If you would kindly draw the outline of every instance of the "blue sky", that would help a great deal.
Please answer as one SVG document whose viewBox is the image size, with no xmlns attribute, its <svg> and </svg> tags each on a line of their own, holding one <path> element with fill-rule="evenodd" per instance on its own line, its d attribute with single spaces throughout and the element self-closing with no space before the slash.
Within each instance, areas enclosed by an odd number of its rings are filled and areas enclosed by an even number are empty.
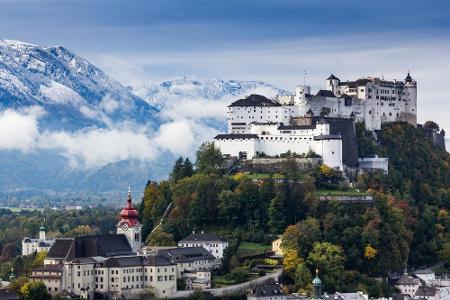
<svg viewBox="0 0 450 300">
<path fill-rule="evenodd" d="M 27 0 L 0 0 L 0 38 L 15 39 L 43 45 L 63 45 L 96 64 L 124 84 L 139 85 L 185 75 L 204 77 L 215 76 L 227 79 L 244 79 L 263 80 L 287 89 L 302 81 L 303 69 L 308 71 L 308 83 L 319 89 L 328 75 L 334 73 L 343 79 L 353 79 L 359 76 L 383 76 L 387 79 L 402 79 L 409 69 L 419 83 L 419 121 L 434 119 L 450 132 L 450 98 L 447 91 L 450 68 L 450 0 L 410 1 L 383 1 L 277 0 L 269 1 L 239 0 L 215 1 L 209 0 L 151 1 L 83 0 L 69 1 Z"/>
</svg>

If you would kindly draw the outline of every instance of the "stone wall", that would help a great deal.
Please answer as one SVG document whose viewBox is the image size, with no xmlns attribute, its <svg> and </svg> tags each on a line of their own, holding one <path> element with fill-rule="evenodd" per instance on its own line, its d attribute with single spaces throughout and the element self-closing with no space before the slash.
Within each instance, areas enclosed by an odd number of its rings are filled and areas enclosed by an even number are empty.
<svg viewBox="0 0 450 300">
<path fill-rule="evenodd" d="M 266 173 L 281 172 L 283 168 L 283 163 L 288 159 L 282 158 L 253 158 L 249 163 L 250 170 L 249 171 L 257 173 Z M 302 171 L 308 171 L 312 169 L 316 166 L 322 164 L 322 158 L 296 158 L 294 159 L 301 172 Z"/>
</svg>

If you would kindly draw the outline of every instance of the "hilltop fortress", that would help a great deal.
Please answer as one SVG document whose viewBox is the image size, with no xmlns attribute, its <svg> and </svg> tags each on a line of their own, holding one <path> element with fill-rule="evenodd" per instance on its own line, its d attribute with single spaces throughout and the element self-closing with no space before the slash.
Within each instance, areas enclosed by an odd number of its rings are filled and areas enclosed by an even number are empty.
<svg viewBox="0 0 450 300">
<path fill-rule="evenodd" d="M 329 166 L 343 170 L 344 166 L 355 168 L 359 165 L 358 161 L 354 122 L 364 122 L 366 129 L 370 131 L 380 130 L 383 123 L 404 121 L 416 126 L 417 118 L 417 84 L 408 73 L 404 81 L 388 81 L 373 77 L 362 78 L 354 81 L 342 81 L 333 74 L 326 79 L 326 90 L 320 90 L 312 96 L 310 86 L 296 86 L 294 95 L 280 96 L 275 99 L 269 99 L 260 95 L 251 95 L 243 99 L 239 99 L 228 106 L 228 134 L 220 134 L 215 137 L 215 143 L 221 150 L 223 154 L 243 158 L 250 159 L 262 153 L 269 156 L 277 156 L 288 151 L 303 155 L 313 152 L 322 157 L 323 163 Z M 370 161 L 369 165 L 378 166 L 387 170 L 387 160 L 379 161 L 375 158 Z"/>
</svg>

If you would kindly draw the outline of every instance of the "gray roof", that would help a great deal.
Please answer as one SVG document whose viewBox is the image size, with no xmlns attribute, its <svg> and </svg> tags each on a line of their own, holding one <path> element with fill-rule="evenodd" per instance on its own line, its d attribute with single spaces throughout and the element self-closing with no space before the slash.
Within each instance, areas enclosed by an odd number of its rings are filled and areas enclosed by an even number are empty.
<svg viewBox="0 0 450 300">
<path fill-rule="evenodd" d="M 61 272 L 63 269 L 64 265 L 62 264 L 50 264 L 41 266 L 38 267 L 33 269 L 32 271 L 47 272 Z"/>
<path fill-rule="evenodd" d="M 64 258 L 66 257 L 71 245 L 72 245 L 73 239 L 71 238 L 69 239 L 56 239 L 55 243 L 53 245 L 50 249 L 47 255 L 47 258 Z"/>
<path fill-rule="evenodd" d="M 325 97 L 329 97 L 336 98 L 335 94 L 332 91 L 328 90 L 319 90 L 315 96 Z"/>
<path fill-rule="evenodd" d="M 215 233 L 203 233 L 205 232 L 196 233 L 194 232 L 189 235 L 181 240 L 179 241 L 182 242 L 222 242 L 227 241 Z"/>
<path fill-rule="evenodd" d="M 218 134 L 218 135 L 213 138 L 215 139 L 254 139 L 258 137 L 256 134 Z"/>
<path fill-rule="evenodd" d="M 145 265 L 148 266 L 164 266 L 175 265 L 162 256 L 158 255 L 154 255 L 156 256 L 151 256 L 147 257 L 143 256 L 135 256 L 113 257 L 109 258 L 104 261 L 103 266 L 106 267 L 122 267 L 141 266 Z"/>
<path fill-rule="evenodd" d="M 356 88 L 358 86 L 365 86 L 368 82 L 372 82 L 372 80 L 370 79 L 363 78 L 355 81 L 351 81 L 341 82 L 338 84 L 341 86 L 349 86 L 351 88 Z"/>
<path fill-rule="evenodd" d="M 19 295 L 18 294 L 7 289 L 0 288 L 0 300 L 17 300 L 19 299 Z"/>
<path fill-rule="evenodd" d="M 339 135 L 318 135 L 320 136 L 316 136 L 315 135 L 314 140 L 336 140 L 341 139 L 343 138 Z"/>
<path fill-rule="evenodd" d="M 338 78 L 333 74 L 331 74 L 327 79 L 327 80 L 331 80 L 335 79 L 339 80 L 339 78 Z"/>
<path fill-rule="evenodd" d="M 419 286 L 418 290 L 416 292 L 415 296 L 435 296 L 438 290 L 438 288 L 430 286 Z"/>
<path fill-rule="evenodd" d="M 272 283 L 270 284 L 266 284 L 258 286 L 254 289 L 250 295 L 257 297 L 268 297 L 279 296 L 284 294 L 282 289 L 280 285 L 277 283 Z"/>
<path fill-rule="evenodd" d="M 215 260 L 215 257 L 208 251 L 202 247 L 182 247 L 178 248 L 166 249 L 159 250 L 157 254 L 162 256 L 170 261 L 175 263 L 179 263 L 192 262 L 200 260 Z"/>
<path fill-rule="evenodd" d="M 433 272 L 431 269 L 425 268 L 427 269 L 420 269 L 415 271 L 414 274 L 434 274 L 434 270 Z"/>
<path fill-rule="evenodd" d="M 234 102 L 230 105 L 227 107 L 232 107 L 236 106 L 243 107 L 258 107 L 277 106 L 281 106 L 281 104 L 276 101 L 268 99 L 267 97 L 260 95 L 254 94 L 252 94 L 243 99 L 240 99 Z"/>
<path fill-rule="evenodd" d="M 396 285 L 416 285 L 420 284 L 420 280 L 416 278 L 410 276 L 406 274 L 404 274 L 397 280 Z"/>
<path fill-rule="evenodd" d="M 64 259 L 69 261 L 76 260 L 83 263 L 83 259 L 87 259 L 91 257 L 105 257 L 129 255 L 132 255 L 132 249 L 126 236 L 121 234 L 108 234 L 104 235 L 81 236 L 73 239 L 57 239 L 54 245 L 50 248 L 47 258 L 55 258 Z"/>
<path fill-rule="evenodd" d="M 283 124 L 278 127 L 278 130 L 303 130 L 314 129 L 317 127 L 314 125 L 283 125 Z"/>
</svg>

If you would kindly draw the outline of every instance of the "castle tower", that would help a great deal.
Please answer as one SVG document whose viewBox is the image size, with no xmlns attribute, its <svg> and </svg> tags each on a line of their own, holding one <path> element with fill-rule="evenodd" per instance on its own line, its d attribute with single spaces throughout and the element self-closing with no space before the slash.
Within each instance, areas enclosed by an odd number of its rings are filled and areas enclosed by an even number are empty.
<svg viewBox="0 0 450 300">
<path fill-rule="evenodd" d="M 316 268 L 316 276 L 313 280 L 312 282 L 313 286 L 313 294 L 311 298 L 311 300 L 319 300 L 323 299 L 322 294 L 322 288 L 323 286 L 321 281 L 318 276 L 319 271 Z"/>
<path fill-rule="evenodd" d="M 128 194 L 127 205 L 120 213 L 120 220 L 116 226 L 117 228 L 117 234 L 124 234 L 127 238 L 134 252 L 138 252 L 141 246 L 141 225 L 137 218 L 138 218 L 138 214 L 137 210 L 133 207 L 132 202 L 131 193 L 131 189 L 129 189 Z"/>
<path fill-rule="evenodd" d="M 405 116 L 402 117 L 402 121 L 405 121 L 415 126 L 417 123 L 417 81 L 413 80 L 410 74 L 410 72 L 409 71 L 405 79 L 405 83 L 404 88 L 405 86 L 406 101 L 405 112 Z"/>
<path fill-rule="evenodd" d="M 295 87 L 294 104 L 299 106 L 307 104 L 306 103 L 306 95 L 310 94 L 311 93 L 311 89 L 309 86 L 305 85 L 299 85 Z M 306 110 L 301 114 L 303 115 L 307 110 Z"/>
<path fill-rule="evenodd" d="M 336 95 L 337 93 L 337 89 L 340 82 L 340 79 L 335 76 L 332 74 L 327 78 L 326 82 L 327 90 L 333 91 L 332 92 Z"/>
</svg>

